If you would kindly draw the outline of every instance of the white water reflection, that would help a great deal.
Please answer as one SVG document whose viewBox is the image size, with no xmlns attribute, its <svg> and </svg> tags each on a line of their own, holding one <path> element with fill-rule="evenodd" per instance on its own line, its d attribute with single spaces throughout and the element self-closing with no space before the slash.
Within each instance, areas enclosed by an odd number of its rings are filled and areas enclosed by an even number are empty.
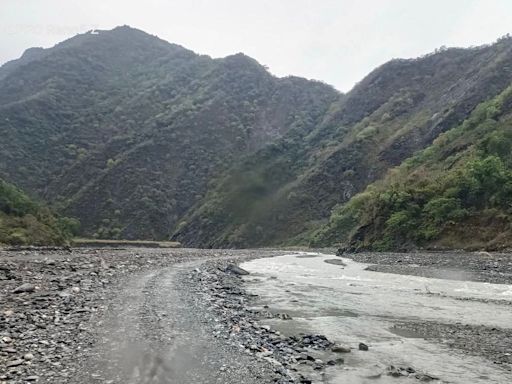
<svg viewBox="0 0 512 384">
<path fill-rule="evenodd" d="M 339 343 L 355 346 L 362 341 L 371 345 L 370 352 L 355 351 L 343 356 L 346 360 L 344 368 L 331 373 L 327 381 L 331 383 L 354 383 L 377 382 L 382 383 L 414 380 L 393 378 L 384 375 L 377 379 L 366 378 L 390 365 L 401 366 L 411 366 L 440 377 L 442 382 L 461 383 L 512 383 L 512 374 L 480 358 L 467 356 L 443 346 L 418 338 L 404 337 L 390 331 L 396 320 L 422 320 L 492 326 L 512 329 L 512 306 L 493 302 L 483 302 L 474 300 L 489 300 L 512 301 L 512 285 L 507 285 L 439 279 L 365 271 L 366 265 L 343 259 L 345 267 L 324 262 L 335 257 L 315 254 L 295 254 L 274 258 L 258 259 L 245 263 L 242 267 L 252 272 L 246 279 L 249 292 L 259 295 L 263 304 L 268 304 L 271 310 L 290 313 L 294 320 L 289 322 L 270 319 L 272 326 L 286 333 L 299 331 L 320 333 Z"/>
</svg>

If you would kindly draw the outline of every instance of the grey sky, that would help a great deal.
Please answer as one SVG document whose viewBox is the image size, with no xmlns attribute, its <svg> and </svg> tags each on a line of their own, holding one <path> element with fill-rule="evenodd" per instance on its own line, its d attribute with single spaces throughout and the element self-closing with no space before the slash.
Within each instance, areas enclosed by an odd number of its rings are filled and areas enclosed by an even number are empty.
<svg viewBox="0 0 512 384">
<path fill-rule="evenodd" d="M 501 36 L 512 31 L 512 0 L 267 0 L 145 0 L 141 1 L 123 0 L 0 0 L 0 63 L 20 56 L 26 48 L 34 46 L 48 47 L 75 34 L 96 28 L 109 29 L 119 25 L 127 24 L 204 54 L 219 57 L 242 51 L 269 67 L 272 73 L 280 76 L 291 74 L 325 81 L 346 92 L 368 72 L 391 58 L 419 56 L 441 46 L 469 46 L 492 42 Z"/>
</svg>

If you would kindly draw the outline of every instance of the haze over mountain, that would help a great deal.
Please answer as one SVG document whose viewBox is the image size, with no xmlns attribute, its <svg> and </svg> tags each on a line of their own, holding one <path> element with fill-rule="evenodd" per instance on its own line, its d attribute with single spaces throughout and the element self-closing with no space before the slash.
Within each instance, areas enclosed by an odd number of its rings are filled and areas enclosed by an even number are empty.
<svg viewBox="0 0 512 384">
<path fill-rule="evenodd" d="M 417 59 L 390 61 L 372 72 L 347 94 L 341 94 L 328 85 L 295 77 L 276 78 L 255 60 L 239 53 L 219 60 L 202 56 L 127 26 L 78 35 L 49 49 L 28 49 L 22 57 L 0 67 L 0 175 L 35 197 L 47 201 L 57 212 L 80 219 L 82 235 L 109 238 L 150 239 L 176 238 L 187 245 L 210 247 L 234 247 L 297 244 L 333 245 L 341 241 L 368 248 L 387 248 L 438 244 L 450 228 L 450 246 L 459 246 L 461 237 L 453 228 L 471 218 L 474 233 L 490 222 L 480 218 L 499 215 L 499 223 L 474 243 L 499 247 L 510 244 L 510 206 L 505 197 L 510 180 L 509 97 L 506 90 L 512 80 L 512 39 L 506 37 L 491 45 L 468 49 L 444 49 Z M 426 177 L 418 184 L 410 183 L 411 174 L 464 166 L 466 159 L 487 161 L 489 167 L 498 167 L 503 177 L 495 182 L 495 190 L 479 197 L 488 203 L 465 198 L 449 184 L 439 189 L 431 188 L 432 178 Z M 425 228 L 428 234 L 414 234 L 410 226 L 394 231 L 394 222 L 414 212 L 423 212 L 412 227 Z M 364 195 L 378 201 L 399 192 L 415 196 L 387 206 L 356 195 L 368 188 Z M 498 149 L 489 149 L 486 143 L 495 135 Z M 469 125 L 482 134 L 460 134 Z M 419 197 L 427 187 L 432 189 L 428 197 Z M 439 196 L 451 200 L 431 203 Z M 400 187 L 393 181 L 399 172 Z M 440 231 L 427 231 L 434 224 Z M 443 153 L 436 158 L 424 154 Z M 480 115 L 492 107 L 498 110 Z M 384 178 L 377 186 L 367 186 Z M 490 155 L 499 160 L 486 160 Z"/>
</svg>

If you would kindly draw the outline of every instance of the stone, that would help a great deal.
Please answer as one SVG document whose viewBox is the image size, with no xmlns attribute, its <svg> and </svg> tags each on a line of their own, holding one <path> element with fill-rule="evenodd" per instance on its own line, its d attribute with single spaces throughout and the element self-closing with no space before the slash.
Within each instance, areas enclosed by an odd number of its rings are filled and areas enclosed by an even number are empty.
<svg viewBox="0 0 512 384">
<path fill-rule="evenodd" d="M 326 262 L 324 263 L 335 265 L 341 266 L 343 267 L 347 265 L 341 260 L 339 259 L 327 259 L 323 261 Z"/>
<path fill-rule="evenodd" d="M 244 275 L 249 275 L 249 272 L 245 270 L 234 264 L 229 264 L 226 268 L 226 272 L 241 276 Z"/>
<path fill-rule="evenodd" d="M 15 360 L 14 360 L 7 362 L 6 367 L 8 368 L 12 367 L 16 367 L 23 364 L 24 362 L 23 360 L 19 359 Z"/>
<path fill-rule="evenodd" d="M 429 375 L 430 374 L 416 374 L 415 376 L 417 380 L 421 381 L 422 382 L 429 382 L 435 380 L 439 380 L 437 377 Z"/>
<path fill-rule="evenodd" d="M 28 293 L 33 292 L 35 291 L 35 287 L 33 284 L 27 283 L 25 283 L 20 286 L 17 287 L 11 292 L 16 293 L 23 293 L 27 292 Z"/>
<path fill-rule="evenodd" d="M 339 353 L 350 353 L 351 351 L 350 347 L 340 346 L 333 346 L 331 349 L 332 352 Z"/>
<path fill-rule="evenodd" d="M 25 360 L 29 361 L 33 359 L 34 359 L 34 355 L 31 353 L 27 353 L 23 356 L 24 360 Z"/>
<path fill-rule="evenodd" d="M 360 351 L 368 351 L 369 349 L 368 345 L 367 345 L 364 343 L 359 343 L 359 347 L 358 347 Z"/>
</svg>

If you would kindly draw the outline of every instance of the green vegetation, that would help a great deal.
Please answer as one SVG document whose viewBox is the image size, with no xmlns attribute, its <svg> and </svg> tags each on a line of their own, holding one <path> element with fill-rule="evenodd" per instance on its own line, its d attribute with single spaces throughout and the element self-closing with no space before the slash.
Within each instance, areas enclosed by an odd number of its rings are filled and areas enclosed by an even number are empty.
<svg viewBox="0 0 512 384">
<path fill-rule="evenodd" d="M 474 49 L 449 49 L 414 60 L 394 60 L 373 71 L 350 92 L 331 105 L 320 123 L 312 130 L 291 129 L 279 139 L 246 158 L 212 183 L 205 197 L 184 217 L 173 237 L 186 244 L 222 247 L 311 244 L 326 246 L 343 241 L 345 236 L 352 238 L 351 232 L 359 221 L 357 206 L 367 204 L 363 197 L 356 195 L 370 184 L 384 177 L 387 171 L 430 145 L 435 138 L 463 121 L 479 103 L 494 97 L 508 86 L 512 80 L 505 57 L 512 59 L 512 44 L 509 38 L 492 45 Z M 457 202 L 450 200 L 434 201 L 424 208 L 421 200 L 416 208 L 416 196 L 405 196 L 400 189 L 397 196 L 390 191 L 390 196 L 383 195 L 375 209 L 390 209 L 394 214 L 395 207 L 406 206 L 403 210 L 397 208 L 395 216 L 389 218 L 389 231 L 407 233 L 407 226 L 414 226 L 417 215 L 430 215 L 434 224 L 447 209 L 454 214 L 453 220 L 465 213 L 463 205 L 457 212 Z M 408 237 L 401 239 L 397 236 L 396 241 L 390 242 L 388 248 L 409 246 L 418 239 Z M 337 208 L 333 216 L 341 216 L 334 227 L 327 223 L 333 207 L 345 207 L 342 215 Z M 422 229 L 424 236 L 433 238 L 438 228 L 433 225 Z M 355 195 L 357 196 L 349 206 L 343 205 Z M 370 223 L 375 217 L 370 215 L 363 222 Z M 496 56 L 488 56 L 490 52 L 501 53 Z M 423 191 L 436 196 L 437 191 Z"/>
<path fill-rule="evenodd" d="M 294 77 L 276 78 L 254 60 L 242 54 L 214 60 L 127 26 L 79 35 L 52 48 L 29 50 L 19 59 L 0 67 L 0 177 L 46 202 L 59 214 L 80 218 L 80 236 L 101 240 L 176 240 L 186 246 L 229 247 L 345 244 L 372 249 L 397 249 L 421 246 L 478 247 L 502 247 L 508 244 L 510 225 L 510 130 L 508 125 L 511 106 L 508 87 L 512 82 L 512 38 L 506 37 L 491 45 L 468 49 L 446 49 L 412 60 L 395 59 L 374 70 L 345 95 L 325 84 Z M 58 220 L 66 229 L 74 223 Z M 9 220 L 26 216 L 9 213 Z"/>
<path fill-rule="evenodd" d="M 10 64 L 4 78 L 0 69 L 0 130 L 3 136 L 0 146 L 0 175 L 29 192 L 46 200 L 62 214 L 81 218 L 81 235 L 103 239 L 166 239 L 185 214 L 206 193 L 209 181 L 228 167 L 294 128 L 312 130 L 339 93 L 326 84 L 293 77 L 276 79 L 254 60 L 242 54 L 214 60 L 128 27 L 120 27 L 110 31 L 79 35 L 56 46 Z"/>
<path fill-rule="evenodd" d="M 480 104 L 462 124 L 439 136 L 431 146 L 407 160 L 399 167 L 390 171 L 384 179 L 371 185 L 363 192 L 346 203 L 335 208 L 328 224 L 313 235 L 312 244 L 321 245 L 335 242 L 348 244 L 352 247 L 378 250 L 405 249 L 420 246 L 429 246 L 500 249 L 512 245 L 512 112 L 509 107 L 512 102 L 512 87 L 508 87 L 502 94 L 491 100 Z"/>
<path fill-rule="evenodd" d="M 68 218 L 54 216 L 49 209 L 36 203 L 20 190 L 14 186 L 0 179 L 0 244 L 17 245 L 59 245 L 65 243 L 78 229 L 79 224 L 76 220 Z"/>
</svg>

